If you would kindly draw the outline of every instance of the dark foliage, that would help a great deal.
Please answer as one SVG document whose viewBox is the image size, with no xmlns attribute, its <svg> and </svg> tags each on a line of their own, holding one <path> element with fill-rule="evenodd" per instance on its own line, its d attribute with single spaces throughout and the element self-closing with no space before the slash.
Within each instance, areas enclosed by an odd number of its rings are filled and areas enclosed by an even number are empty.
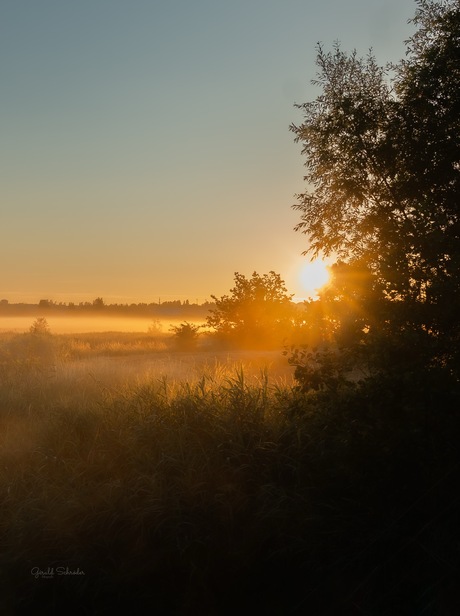
<svg viewBox="0 0 460 616">
<path fill-rule="evenodd" d="M 420 0 L 414 21 L 418 28 L 416 34 L 408 41 L 407 58 L 395 66 L 380 68 L 371 54 L 365 59 L 343 53 L 337 45 L 332 54 L 319 49 L 317 83 L 322 89 L 316 100 L 300 106 L 304 113 L 304 124 L 291 127 L 303 145 L 307 171 L 305 178 L 313 188 L 300 196 L 296 207 L 302 214 L 297 228 L 309 236 L 311 253 L 337 254 L 340 260 L 335 269 L 333 283 L 321 298 L 321 314 L 312 325 L 327 326 L 328 341 L 347 361 L 354 360 L 356 369 L 366 369 L 369 374 L 380 373 L 383 377 L 405 373 L 407 380 L 413 379 L 415 389 L 420 379 L 433 383 L 433 374 L 444 372 L 443 380 L 458 388 L 460 373 L 460 209 L 460 7 L 457 1 L 435 2 L 431 0 Z M 299 366 L 300 377 L 305 362 L 294 356 L 290 360 Z"/>
</svg>

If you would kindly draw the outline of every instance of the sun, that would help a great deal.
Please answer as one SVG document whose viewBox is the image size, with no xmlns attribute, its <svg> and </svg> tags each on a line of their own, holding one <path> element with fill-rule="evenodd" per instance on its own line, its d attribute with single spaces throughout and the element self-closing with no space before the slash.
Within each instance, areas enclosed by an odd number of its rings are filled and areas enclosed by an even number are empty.
<svg viewBox="0 0 460 616">
<path fill-rule="evenodd" d="M 317 291 L 329 281 L 330 275 L 328 266 L 322 259 L 318 259 L 312 262 L 308 262 L 302 266 L 299 275 L 300 282 L 304 291 L 308 293 L 311 296 L 315 296 Z"/>
</svg>

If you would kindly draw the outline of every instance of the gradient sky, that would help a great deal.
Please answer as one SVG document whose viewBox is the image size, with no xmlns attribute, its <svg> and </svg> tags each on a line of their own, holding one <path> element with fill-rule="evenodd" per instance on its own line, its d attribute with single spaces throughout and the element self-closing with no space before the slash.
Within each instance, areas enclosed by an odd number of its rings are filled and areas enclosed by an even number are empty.
<svg viewBox="0 0 460 616">
<path fill-rule="evenodd" d="M 261 274 L 273 270 L 282 276 L 290 293 L 305 295 L 298 278 L 307 238 L 293 230 L 298 214 L 291 209 L 296 193 L 303 190 L 303 161 L 288 125 L 301 122 L 301 113 L 293 105 L 313 99 L 318 92 L 309 83 L 315 75 L 315 45 L 320 40 L 327 50 L 339 39 L 343 48 L 365 55 L 371 46 L 381 64 L 402 58 L 413 26 L 406 23 L 416 10 L 414 0 L 103 0 L 0 0 L 0 297 L 13 302 L 49 298 L 58 301 L 87 301 L 101 295 L 108 303 L 186 299 L 202 301 L 229 292 L 235 270 L 249 276 L 254 270 Z"/>
</svg>

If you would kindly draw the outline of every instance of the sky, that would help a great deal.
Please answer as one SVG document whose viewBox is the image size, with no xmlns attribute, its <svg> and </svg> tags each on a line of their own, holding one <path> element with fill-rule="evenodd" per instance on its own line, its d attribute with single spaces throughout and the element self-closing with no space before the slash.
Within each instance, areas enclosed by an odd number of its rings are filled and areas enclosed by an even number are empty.
<svg viewBox="0 0 460 616">
<path fill-rule="evenodd" d="M 102 297 L 106 303 L 150 302 L 178 299 L 202 302 L 230 292 L 236 271 L 247 276 L 274 271 L 282 276 L 289 292 L 300 298 L 306 294 L 299 273 L 308 259 L 301 254 L 308 247 L 306 236 L 293 231 L 299 215 L 291 207 L 304 189 L 304 161 L 289 125 L 302 123 L 302 114 L 293 104 L 313 100 L 319 92 L 309 83 L 315 76 L 316 44 L 320 42 L 329 50 L 338 39 L 343 49 L 366 55 L 370 47 L 381 64 L 402 59 L 413 26 L 407 23 L 416 9 L 414 0 L 109 0 L 0 0 L 0 298 L 15 302 L 48 299 L 79 302 Z"/>
</svg>

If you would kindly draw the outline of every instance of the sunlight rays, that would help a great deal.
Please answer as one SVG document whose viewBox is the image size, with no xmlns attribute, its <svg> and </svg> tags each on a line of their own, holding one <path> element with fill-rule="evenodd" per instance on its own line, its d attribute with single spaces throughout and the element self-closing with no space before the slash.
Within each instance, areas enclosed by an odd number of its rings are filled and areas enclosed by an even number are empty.
<svg viewBox="0 0 460 616">
<path fill-rule="evenodd" d="M 314 261 L 305 263 L 302 267 L 299 273 L 299 280 L 303 290 L 310 296 L 316 296 L 318 290 L 322 288 L 330 280 L 330 274 L 329 267 L 326 262 L 320 259 Z"/>
</svg>

